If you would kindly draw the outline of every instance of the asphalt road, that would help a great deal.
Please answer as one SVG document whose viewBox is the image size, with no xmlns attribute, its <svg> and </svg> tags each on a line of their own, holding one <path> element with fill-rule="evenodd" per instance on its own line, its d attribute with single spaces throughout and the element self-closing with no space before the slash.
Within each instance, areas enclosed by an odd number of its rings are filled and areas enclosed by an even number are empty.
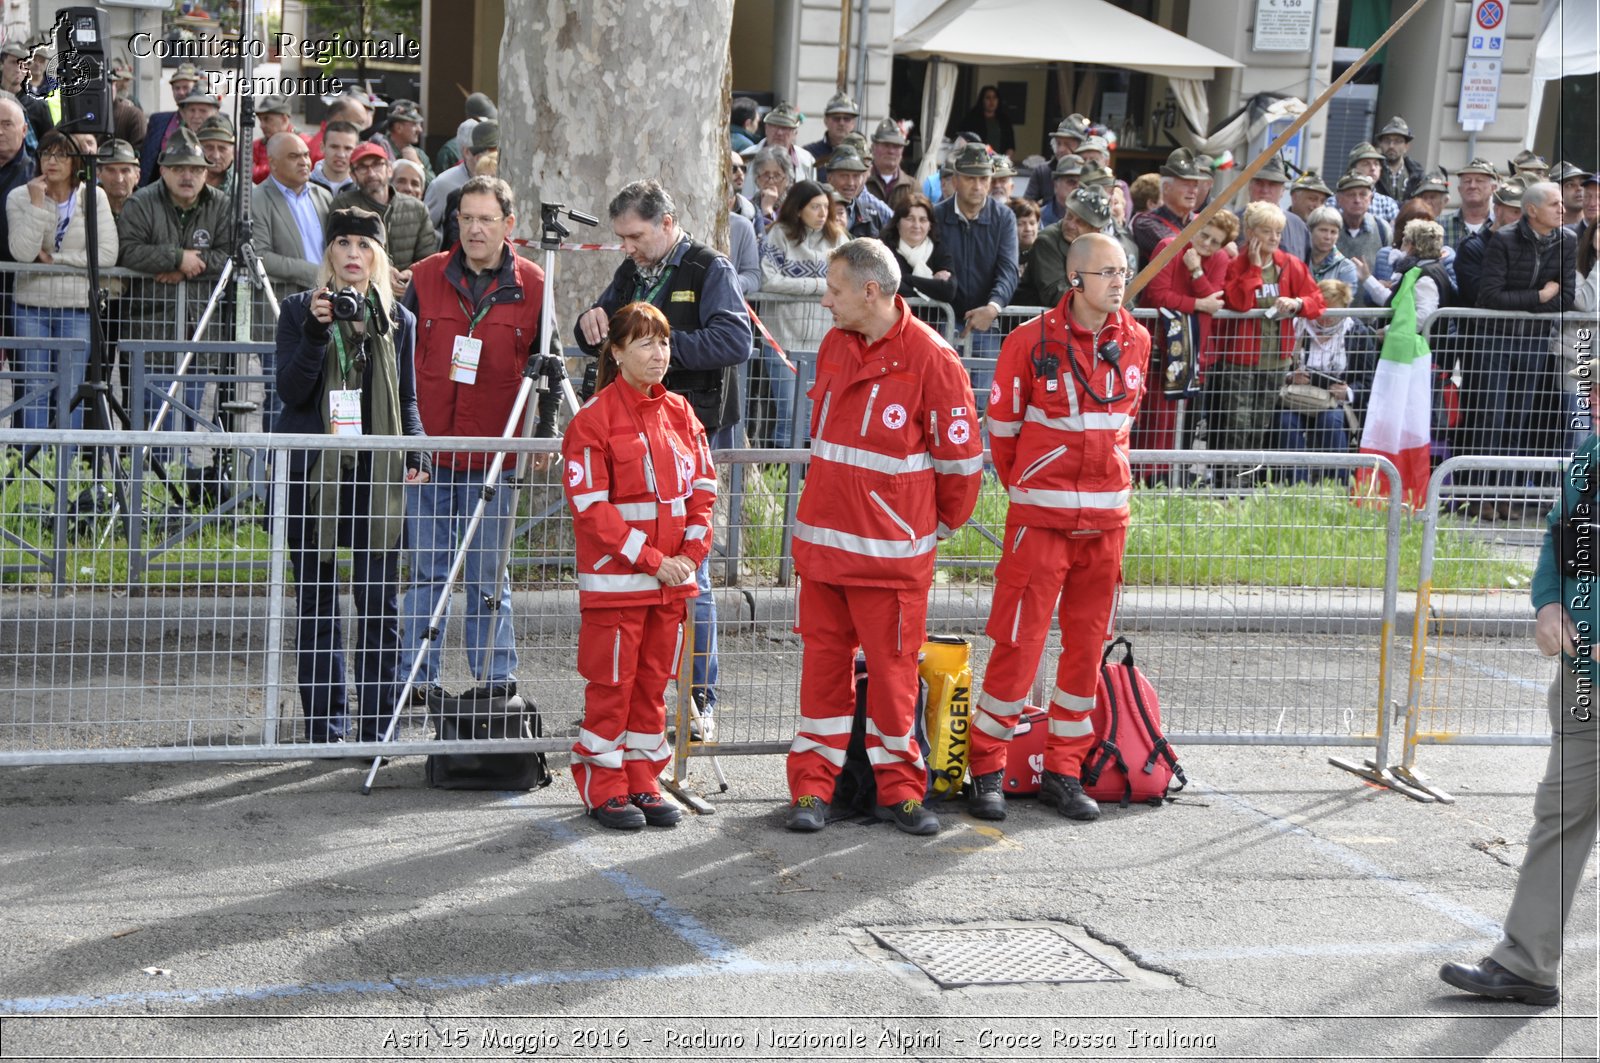
<svg viewBox="0 0 1600 1063">
<path fill-rule="evenodd" d="M 1326 764 L 1326 749 L 1193 745 L 1183 751 L 1192 786 L 1165 809 L 1110 809 L 1097 824 L 1073 824 L 1025 800 L 1002 825 L 981 824 L 951 807 L 936 838 L 910 838 L 882 825 L 842 821 L 811 837 L 781 831 L 782 769 L 779 757 L 723 757 L 731 789 L 676 829 L 616 835 L 581 817 L 568 777 L 535 794 L 445 793 L 424 787 L 419 757 L 391 764 L 366 798 L 351 767 L 297 763 L 31 767 L 0 772 L 0 899 L 7 917 L 0 953 L 0 1059 L 426 1059 L 1503 1059 L 1596 1058 L 1596 881 L 1592 862 L 1569 926 L 1563 1006 L 1545 1011 L 1460 997 L 1434 977 L 1439 962 L 1485 954 L 1509 899 L 1544 750 L 1427 747 L 1420 764 L 1459 799 L 1427 806 L 1365 785 Z M 1083 947 L 1111 981 L 943 988 L 872 934 L 919 928 L 974 931 L 977 956 L 1000 977 L 1027 977 L 1027 957 L 994 928 L 1039 928 Z"/>
</svg>

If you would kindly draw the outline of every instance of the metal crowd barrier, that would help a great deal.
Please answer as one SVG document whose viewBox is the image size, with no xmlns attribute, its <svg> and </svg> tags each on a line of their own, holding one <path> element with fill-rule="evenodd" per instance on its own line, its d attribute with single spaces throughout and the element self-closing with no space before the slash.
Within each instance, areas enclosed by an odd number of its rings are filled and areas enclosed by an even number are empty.
<svg viewBox="0 0 1600 1063">
<path fill-rule="evenodd" d="M 108 339 L 114 342 L 123 338 L 182 340 L 189 338 L 214 285 L 215 278 L 165 284 L 154 281 L 150 275 L 112 265 L 103 265 L 100 269 L 101 278 L 110 295 L 104 325 Z M 34 263 L 0 262 L 0 275 L 65 275 L 79 277 L 87 284 L 85 268 Z M 14 282 L 7 281 L 7 290 L 14 290 Z"/>
<path fill-rule="evenodd" d="M 1453 800 L 1447 791 L 1424 778 L 1415 767 L 1420 745 L 1542 745 L 1550 742 L 1544 695 L 1558 665 L 1534 651 L 1530 586 L 1550 511 L 1558 500 L 1565 460 L 1550 458 L 1496 458 L 1456 457 L 1443 462 L 1431 476 L 1424 526 L 1405 710 L 1403 757 L 1397 773 L 1405 784 L 1424 795 L 1445 801 Z M 1491 525 L 1480 508 L 1497 502 L 1514 510 Z"/>
<path fill-rule="evenodd" d="M 66 542 L 69 595 L 53 598 L 48 585 L 12 584 L 0 616 L 0 764 L 297 758 L 375 754 L 376 744 L 318 745 L 307 742 L 299 705 L 292 544 L 284 514 L 290 499 L 286 448 L 329 452 L 330 437 L 236 435 L 234 447 L 272 452 L 272 506 L 234 509 L 179 546 L 187 565 L 134 571 L 127 555 L 128 523 L 156 518 L 113 494 L 104 507 L 71 517 Z M 1140 489 L 1136 494 L 1118 630 L 1137 639 L 1142 662 L 1162 690 L 1168 733 L 1187 742 L 1347 745 L 1370 750 L 1375 764 L 1387 763 L 1385 720 L 1398 573 L 1400 510 L 1390 501 L 1354 506 L 1342 483 L 1273 493 Z M 735 583 L 714 563 L 719 669 L 716 744 L 693 744 L 679 728 L 681 757 L 773 753 L 786 748 L 798 718 L 800 639 L 792 632 L 795 588 L 784 580 L 789 504 L 785 480 L 808 459 L 804 452 L 723 451 L 723 472 L 744 465 L 746 489 L 716 532 L 718 560 L 734 527 L 744 536 Z M 513 616 L 520 686 L 543 711 L 546 738 L 498 748 L 565 750 L 582 715 L 583 683 L 574 668 L 578 618 L 571 524 L 556 467 L 530 477 L 517 516 L 549 515 L 520 525 L 512 553 Z M 1006 507 L 1001 488 L 989 478 L 972 521 L 942 546 L 930 601 L 930 631 L 963 635 L 972 643 L 974 680 L 981 681 L 989 647 L 983 632 Z M 4 441 L 97 453 L 160 447 L 174 441 L 172 433 L 11 433 Z M 456 693 L 473 685 L 464 640 L 467 593 L 457 586 L 440 681 Z M 430 737 L 422 708 L 407 708 L 396 742 L 380 750 L 395 755 L 446 751 Z M 1374 468 L 1394 487 L 1393 466 L 1369 457 L 1273 453 L 1275 463 Z M 550 453 L 554 441 L 444 440 L 452 447 Z M 14 485 L 0 496 L 0 528 L 33 519 L 19 502 L 30 493 Z M 368 437 L 338 440 L 338 449 L 357 456 L 416 442 Z M 348 671 L 355 682 L 353 599 L 342 596 Z M 434 603 L 400 596 L 396 612 L 426 616 Z M 401 550 L 394 592 L 409 587 L 411 558 Z M 1256 465 L 1269 455 L 1241 453 L 1215 459 Z M 1138 461 L 1175 460 L 1169 451 L 1135 454 Z"/>
<path fill-rule="evenodd" d="M 1528 314 L 1448 307 L 1435 314 L 1425 327 L 1435 369 L 1434 431 L 1437 454 L 1443 456 L 1558 457 L 1570 454 L 1582 439 L 1592 418 L 1578 407 L 1578 382 L 1568 375 L 1581 356 L 1563 332 L 1585 320 L 1579 314 Z M 1462 474 L 1497 479 L 1495 469 L 1463 467 Z M 1584 413 L 1582 427 L 1573 427 L 1578 413 Z M 1583 358 L 1592 357 L 1592 339 Z M 1485 487 L 1509 486 L 1485 481 Z M 1591 314 L 1587 320 L 1592 329 L 1596 321 Z"/>
</svg>

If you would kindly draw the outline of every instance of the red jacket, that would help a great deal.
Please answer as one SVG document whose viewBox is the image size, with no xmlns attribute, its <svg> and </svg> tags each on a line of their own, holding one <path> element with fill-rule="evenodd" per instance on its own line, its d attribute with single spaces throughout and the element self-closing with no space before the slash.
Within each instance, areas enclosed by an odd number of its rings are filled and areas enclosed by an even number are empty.
<svg viewBox="0 0 1600 1063">
<path fill-rule="evenodd" d="M 538 350 L 544 278 L 541 267 L 515 254 L 507 244 L 499 269 L 479 304 L 474 304 L 464 276 L 464 258 L 458 247 L 431 256 L 415 264 L 405 304 L 419 319 L 415 361 L 417 397 L 425 431 L 430 436 L 504 436 L 529 356 Z M 451 381 L 450 372 L 455 337 L 468 335 L 470 320 L 487 307 L 485 314 L 469 332 L 483 341 L 475 384 Z M 434 456 L 435 465 L 458 470 L 486 468 L 492 455 L 480 452 L 444 452 Z"/>
<path fill-rule="evenodd" d="M 1232 320 L 1225 319 L 1214 322 L 1211 344 L 1216 355 L 1230 364 L 1252 366 L 1260 361 L 1260 343 L 1264 321 L 1257 319 Z M 1275 295 L 1301 299 L 1304 303 L 1298 315 L 1313 320 L 1320 317 L 1327 307 L 1307 266 L 1297 258 L 1280 249 L 1274 252 L 1274 261 L 1280 273 Z M 1223 287 L 1226 309 L 1241 312 L 1258 308 L 1258 294 L 1263 287 L 1262 270 L 1251 263 L 1248 253 L 1242 251 L 1228 264 Z M 1277 322 L 1283 359 L 1287 361 L 1296 346 L 1293 317 L 1284 317 Z"/>
<path fill-rule="evenodd" d="M 1195 301 L 1223 291 L 1226 272 L 1232 258 L 1225 249 L 1220 249 L 1211 255 L 1201 259 L 1202 276 L 1197 279 L 1191 277 L 1179 253 L 1150 281 L 1140 299 L 1140 307 L 1169 309 L 1186 314 L 1194 314 L 1196 326 L 1194 339 L 1202 366 L 1208 366 L 1216 359 L 1206 345 L 1215 319 L 1209 314 L 1195 314 Z M 1176 238 L 1168 236 L 1158 243 L 1151 258 L 1157 256 Z"/>
<path fill-rule="evenodd" d="M 1070 290 L 1056 308 L 1013 329 L 1002 345 L 987 413 L 992 462 L 1011 502 L 1007 520 L 1021 525 L 1084 530 L 1105 530 L 1127 526 L 1132 479 L 1128 452 L 1132 423 L 1145 391 L 1151 343 L 1148 331 L 1125 308 L 1110 317 L 1096 336 L 1070 319 L 1070 303 L 1077 293 Z M 1045 356 L 1054 355 L 1059 363 L 1054 375 L 1041 375 L 1034 362 L 1043 340 Z M 1102 344 L 1114 339 L 1122 349 L 1116 368 L 1095 353 Z M 1081 375 L 1091 383 L 1092 396 L 1077 377 Z M 1117 396 L 1107 403 L 1097 396 Z"/>
<path fill-rule="evenodd" d="M 828 583 L 925 589 L 931 585 L 937 542 L 965 523 L 976 505 L 982 470 L 981 434 L 968 376 L 954 350 L 933 330 L 912 315 L 902 298 L 894 297 L 900 319 L 881 340 L 869 345 L 860 333 L 834 328 L 822 339 L 812 391 L 811 461 L 796 515 L 793 551 L 799 575 Z"/>
<path fill-rule="evenodd" d="M 698 594 L 693 572 L 684 583 L 664 587 L 654 575 L 664 558 L 681 554 L 698 565 L 709 555 L 717 482 L 704 432 L 688 401 L 657 384 L 645 395 L 620 378 L 605 387 L 573 417 L 563 440 L 565 494 L 574 514 L 580 606 L 584 608 L 658 604 Z"/>
</svg>

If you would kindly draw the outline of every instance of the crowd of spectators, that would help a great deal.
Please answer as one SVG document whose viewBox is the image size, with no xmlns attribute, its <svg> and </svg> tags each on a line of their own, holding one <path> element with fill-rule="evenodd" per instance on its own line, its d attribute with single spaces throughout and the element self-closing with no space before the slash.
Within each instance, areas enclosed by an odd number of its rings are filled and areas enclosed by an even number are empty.
<svg viewBox="0 0 1600 1063">
<path fill-rule="evenodd" d="M 321 123 L 299 124 L 287 97 L 256 97 L 252 149 L 242 171 L 233 165 L 240 135 L 230 116 L 233 104 L 204 91 L 213 73 L 186 62 L 171 68 L 169 80 L 173 109 L 147 113 L 133 97 L 132 69 L 120 58 L 107 67 L 114 95 L 113 137 L 58 132 L 60 104 L 54 79 L 46 77 L 50 45 L 41 40 L 6 42 L 0 69 L 0 256 L 13 263 L 75 268 L 0 271 L 0 324 L 7 335 L 55 340 L 88 338 L 86 209 L 97 210 L 97 263 L 103 268 L 120 266 L 135 274 L 104 279 L 111 302 L 105 322 L 109 357 L 115 361 L 118 341 L 171 339 L 175 328 L 193 330 L 224 264 L 236 253 L 234 222 L 238 196 L 249 195 L 254 245 L 277 300 L 311 287 L 325 251 L 324 228 L 331 211 L 353 206 L 375 213 L 383 224 L 393 298 L 402 297 L 415 263 L 456 242 L 459 190 L 471 177 L 497 170 L 497 107 L 480 92 L 466 97 L 456 136 L 431 160 L 422 148 L 427 118 L 414 100 L 381 101 L 356 87 L 326 100 Z M 57 423 L 50 393 L 35 384 L 8 380 L 14 404 L 4 423 L 39 428 Z M 0 352 L 14 369 L 57 373 L 57 352 L 42 348 Z M 261 339 L 270 334 L 271 314 L 263 292 L 254 311 Z M 175 319 L 175 286 L 196 281 L 186 300 L 187 317 Z M 204 386 L 196 381 L 183 389 L 184 404 L 199 409 Z M 98 189 L 86 189 L 84 157 L 95 155 Z M 81 357 L 70 369 L 74 395 L 88 368 Z M 158 372 L 174 369 L 170 354 L 147 367 Z M 272 402 L 262 413 L 263 428 L 272 428 Z M 187 428 L 185 419 L 169 417 L 166 427 Z M 112 377 L 127 386 L 127 365 Z M 232 322 L 226 306 L 213 319 Z M 261 369 L 273 373 L 270 355 Z M 82 425 L 81 408 L 70 423 Z"/>
<path fill-rule="evenodd" d="M 1600 201 L 1600 179 L 1588 168 L 1523 153 L 1504 168 L 1478 157 L 1452 175 L 1428 166 L 1406 121 L 1395 116 L 1324 177 L 1271 158 L 1252 178 L 1235 211 L 1225 209 L 1152 279 L 1137 303 L 1181 318 L 1201 369 L 1181 429 L 1176 405 L 1153 389 L 1137 432 L 1139 446 L 1280 447 L 1302 442 L 1344 450 L 1355 436 L 1302 423 L 1277 406 L 1278 387 L 1311 374 L 1340 378 L 1339 395 L 1358 424 L 1380 341 L 1371 328 L 1318 324 L 1324 308 L 1381 307 L 1409 269 L 1425 269 L 1416 295 L 1428 308 L 1477 307 L 1525 312 L 1593 309 L 1582 305 Z M 905 294 L 952 307 L 982 401 L 986 363 L 1018 316 L 1006 308 L 1054 305 L 1067 291 L 1066 257 L 1071 241 L 1095 231 L 1121 241 L 1135 269 L 1153 262 L 1215 195 L 1219 162 L 1179 147 L 1151 174 L 1116 166 L 1114 133 L 1081 114 L 1066 115 L 1049 136 L 1049 157 L 1022 157 L 999 91 L 985 85 L 921 188 L 906 167 L 907 128 L 890 117 L 865 124 L 857 101 L 841 91 L 825 103 L 823 138 L 797 143 L 804 116 L 786 103 L 767 110 L 748 97 L 734 99 L 730 112 L 729 243 L 743 293 L 800 296 L 806 305 L 774 301 L 762 315 L 779 345 L 792 353 L 813 353 L 829 323 L 816 303 L 828 251 L 849 237 L 880 237 L 898 257 Z M 211 281 L 231 254 L 237 132 L 199 69 L 183 63 L 169 77 L 175 109 L 146 115 L 131 97 L 131 71 L 113 63 L 118 135 L 102 146 L 83 136 L 53 138 L 49 85 L 34 76 L 39 49 L 11 42 L 0 57 L 0 192 L 7 196 L 0 253 L 18 262 L 77 264 L 83 253 L 80 189 L 58 160 L 99 148 L 100 262 L 128 267 L 143 276 L 112 285 L 124 334 L 135 337 L 170 329 L 171 284 Z M 355 88 L 329 101 L 317 127 L 300 128 L 285 98 L 259 98 L 249 170 L 255 243 L 278 298 L 306 286 L 323 254 L 322 228 L 331 209 L 359 206 L 382 219 L 398 298 L 416 262 L 457 242 L 459 191 L 471 177 L 497 173 L 499 140 L 496 105 L 480 92 L 467 96 L 454 137 L 431 159 L 422 150 L 425 116 L 413 100 L 382 102 Z M 1559 330 L 1550 321 L 1452 321 L 1434 335 L 1434 361 L 1460 410 L 1438 432 L 1437 450 L 1492 454 L 1551 453 L 1564 449 L 1574 398 Z M 49 285 L 0 274 L 14 335 L 76 336 L 87 296 L 68 300 L 59 276 Z M 763 443 L 790 443 L 795 375 L 774 351 L 755 364 Z M 1216 319 L 1219 310 L 1272 310 L 1272 322 Z M 18 353 L 18 366 L 52 369 L 49 351 Z M 1326 372 L 1336 330 L 1343 359 L 1338 373 Z M 33 402 L 18 423 L 32 423 L 49 410 Z M 1153 329 L 1164 357 L 1166 327 Z"/>
<path fill-rule="evenodd" d="M 1134 433 L 1137 447 L 1348 450 L 1355 445 L 1381 346 L 1381 322 L 1342 312 L 1384 307 L 1409 271 L 1422 270 L 1415 292 L 1420 328 L 1441 308 L 1480 308 L 1532 312 L 1594 311 L 1580 296 L 1592 279 L 1577 253 L 1593 243 L 1600 188 L 1593 170 L 1523 152 L 1503 167 L 1477 157 L 1455 174 L 1429 167 L 1408 123 L 1394 116 L 1323 175 L 1272 157 L 1253 176 L 1233 210 L 1225 209 L 1150 281 L 1135 305 L 1172 312 L 1196 353 L 1200 371 L 1189 383 L 1181 429 L 1178 402 L 1153 388 Z M 752 99 L 734 101 L 734 146 L 749 168 L 732 210 L 750 224 L 763 246 L 763 261 L 788 261 L 792 240 L 773 229 L 789 188 L 814 173 L 841 198 L 847 236 L 877 235 L 895 252 L 903 274 L 901 294 L 949 304 L 982 402 L 986 367 L 1003 332 L 1027 315 L 1016 308 L 1054 305 L 1067 291 L 1066 255 L 1072 240 L 1095 231 L 1121 241 L 1134 268 L 1148 266 L 1212 200 L 1221 171 L 1218 161 L 1180 147 L 1152 174 L 1115 167 L 1115 135 L 1081 114 L 1067 115 L 1049 136 L 1050 158 L 1021 158 L 999 92 L 985 85 L 941 156 L 941 165 L 916 193 L 904 167 L 905 130 L 890 118 L 876 124 L 869 142 L 857 129 L 860 108 L 843 93 L 826 104 L 826 138 L 800 148 L 792 135 L 804 117 L 783 104 L 763 116 Z M 1552 454 L 1567 451 L 1576 389 L 1564 371 L 1573 363 L 1554 321 L 1450 318 L 1431 332 L 1439 402 L 1451 406 L 1448 419 L 1434 410 L 1436 454 Z M 1280 389 L 1291 383 L 1324 387 L 1336 405 L 1313 415 L 1280 404 Z M 1216 317 L 1219 311 L 1263 311 L 1270 319 Z M 782 329 L 805 353 L 813 349 L 805 336 Z M 1166 324 L 1156 328 L 1158 357 L 1166 351 Z"/>
</svg>

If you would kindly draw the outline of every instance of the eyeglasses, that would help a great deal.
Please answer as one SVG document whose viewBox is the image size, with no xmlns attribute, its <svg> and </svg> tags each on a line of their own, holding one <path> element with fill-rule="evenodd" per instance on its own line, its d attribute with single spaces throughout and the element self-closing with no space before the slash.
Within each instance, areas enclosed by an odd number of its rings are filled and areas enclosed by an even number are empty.
<svg viewBox="0 0 1600 1063">
<path fill-rule="evenodd" d="M 1125 281 L 1130 280 L 1135 276 L 1135 271 L 1127 269 L 1108 268 L 1100 271 L 1083 273 L 1082 275 L 1098 277 L 1108 282 L 1118 279 Z"/>
<path fill-rule="evenodd" d="M 506 215 L 482 216 L 458 214 L 458 223 L 462 230 L 478 226 L 489 227 L 503 220 Z"/>
</svg>

